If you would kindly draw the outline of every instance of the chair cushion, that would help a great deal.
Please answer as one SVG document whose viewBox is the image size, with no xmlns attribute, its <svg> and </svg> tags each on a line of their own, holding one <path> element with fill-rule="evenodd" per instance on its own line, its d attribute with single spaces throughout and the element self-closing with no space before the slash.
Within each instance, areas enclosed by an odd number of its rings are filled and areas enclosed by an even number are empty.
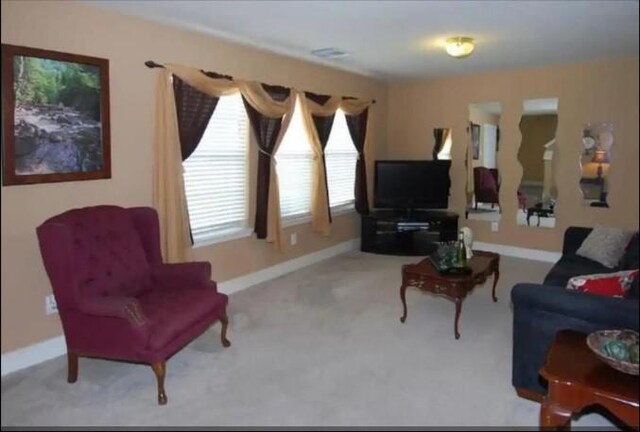
<svg viewBox="0 0 640 432">
<path fill-rule="evenodd" d="M 619 266 L 621 270 L 627 270 L 636 269 L 640 267 L 640 244 L 639 235 L 637 231 L 627 246 L 625 253 L 620 261 L 620 265 Z"/>
<path fill-rule="evenodd" d="M 181 287 L 173 289 L 153 289 L 142 293 L 137 299 L 148 323 L 148 349 L 155 350 L 160 349 L 168 343 L 172 341 L 208 316 L 213 321 L 217 319 L 226 306 L 228 298 L 225 294 L 217 293 L 215 283 L 211 282 L 210 286 L 193 288 Z"/>
<path fill-rule="evenodd" d="M 544 279 L 544 284 L 565 287 L 569 279 L 574 276 L 602 273 L 610 273 L 612 270 L 595 261 L 576 255 L 563 255 L 559 261 L 552 268 Z"/>
</svg>

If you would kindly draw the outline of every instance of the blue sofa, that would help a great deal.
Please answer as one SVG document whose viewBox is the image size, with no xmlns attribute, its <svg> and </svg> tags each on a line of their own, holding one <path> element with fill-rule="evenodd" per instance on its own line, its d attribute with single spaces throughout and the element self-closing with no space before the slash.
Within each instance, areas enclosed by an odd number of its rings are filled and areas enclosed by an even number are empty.
<svg viewBox="0 0 640 432">
<path fill-rule="evenodd" d="M 580 227 L 570 227 L 565 231 L 562 256 L 546 276 L 543 284 L 521 283 L 514 286 L 511 293 L 513 309 L 513 346 L 512 383 L 521 397 L 538 401 L 546 394 L 546 383 L 538 376 L 539 369 L 543 366 L 547 352 L 557 332 L 562 329 L 573 329 L 587 334 L 597 330 L 625 328 L 639 330 L 639 320 L 638 277 L 625 298 L 604 297 L 591 294 L 573 292 L 565 289 L 568 279 L 574 276 L 586 274 L 605 273 L 638 268 L 639 245 L 637 232 L 626 248 L 625 254 L 616 269 L 607 268 L 592 260 L 576 255 L 577 250 L 592 229 Z"/>
</svg>

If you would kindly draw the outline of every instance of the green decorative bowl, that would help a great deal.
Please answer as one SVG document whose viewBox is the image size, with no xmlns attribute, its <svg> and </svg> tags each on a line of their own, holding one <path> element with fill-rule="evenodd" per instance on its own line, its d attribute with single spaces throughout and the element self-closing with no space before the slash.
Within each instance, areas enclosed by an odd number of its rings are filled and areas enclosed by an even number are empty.
<svg viewBox="0 0 640 432">
<path fill-rule="evenodd" d="M 638 332 L 631 330 L 604 330 L 589 334 L 587 338 L 587 344 L 592 351 L 603 361 L 615 369 L 628 374 L 635 375 L 639 375 L 639 364 L 638 355 L 639 337 Z"/>
</svg>

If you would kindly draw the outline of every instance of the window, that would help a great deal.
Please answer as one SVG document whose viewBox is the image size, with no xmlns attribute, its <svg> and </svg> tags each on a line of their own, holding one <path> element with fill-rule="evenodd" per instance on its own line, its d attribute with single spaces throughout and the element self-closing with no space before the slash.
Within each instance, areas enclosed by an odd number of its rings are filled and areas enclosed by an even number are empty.
<svg viewBox="0 0 640 432">
<path fill-rule="evenodd" d="M 451 160 L 452 135 L 450 127 L 449 129 L 447 129 L 445 140 L 442 148 L 438 154 L 438 160 Z"/>
<path fill-rule="evenodd" d="M 355 177 L 356 163 L 358 155 L 352 140 L 348 129 L 344 112 L 339 109 L 336 113 L 334 121 L 327 145 L 325 149 L 325 155 L 330 207 L 335 208 L 339 207 L 352 208 L 354 203 Z"/>
<path fill-rule="evenodd" d="M 195 244 L 216 238 L 224 237 L 242 232 L 247 229 L 247 218 L 248 134 L 248 119 L 240 94 L 221 97 L 197 148 L 189 158 L 183 162 L 185 190 L 192 233 Z"/>
<path fill-rule="evenodd" d="M 299 98 L 296 102 L 292 119 L 276 154 L 277 170 L 279 182 L 279 188 L 281 215 L 284 219 L 302 218 L 310 215 L 313 162 L 313 155 L 303 121 Z"/>
</svg>

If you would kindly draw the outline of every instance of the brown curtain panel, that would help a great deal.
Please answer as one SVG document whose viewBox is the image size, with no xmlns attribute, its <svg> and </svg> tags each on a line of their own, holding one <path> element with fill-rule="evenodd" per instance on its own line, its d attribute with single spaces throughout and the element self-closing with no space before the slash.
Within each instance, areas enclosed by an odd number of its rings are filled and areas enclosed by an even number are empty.
<svg viewBox="0 0 640 432">
<path fill-rule="evenodd" d="M 328 179 L 326 167 L 326 159 L 324 153 L 330 134 L 335 117 L 335 114 L 328 116 L 320 116 L 312 115 L 313 122 L 321 144 L 323 153 L 322 154 L 322 163 L 325 174 L 325 187 L 327 203 L 327 207 L 329 218 L 329 222 L 332 222 L 331 210 L 330 207 L 328 187 Z M 309 99 L 321 105 L 323 105 L 327 103 L 332 96 L 320 95 L 309 92 L 305 92 L 305 96 Z"/>
<path fill-rule="evenodd" d="M 177 119 L 179 137 L 182 161 L 185 161 L 195 150 L 199 144 L 216 107 L 219 99 L 208 95 L 191 86 L 174 74 L 172 78 Z M 188 218 L 190 241 L 193 246 L 193 236 L 190 225 L 190 218 Z M 188 206 L 186 210 L 188 212 Z"/>
<path fill-rule="evenodd" d="M 356 211 L 360 214 L 369 214 L 369 207 L 367 195 L 367 184 L 365 160 L 364 149 L 365 143 L 369 108 L 357 115 L 346 115 L 346 122 L 353 142 L 358 154 L 358 159 L 356 165 L 355 194 L 355 205 Z"/>
<path fill-rule="evenodd" d="M 210 96 L 202 92 L 191 86 L 175 75 L 173 75 L 173 85 L 177 116 L 182 160 L 186 160 L 196 149 L 200 141 L 217 105 L 219 98 Z"/>
<path fill-rule="evenodd" d="M 445 139 L 446 129 L 442 128 L 434 128 L 433 133 L 434 139 L 433 156 L 433 160 L 438 160 L 438 153 L 442 150 L 444 143 Z"/>
<path fill-rule="evenodd" d="M 243 101 L 255 139 L 259 148 L 256 195 L 256 211 L 254 227 L 254 231 L 259 239 L 266 239 L 267 233 L 269 188 L 271 173 L 271 158 L 274 157 L 273 153 L 282 124 L 283 118 L 271 118 L 264 115 L 251 106 L 243 95 Z M 279 86 L 273 86 L 262 84 L 263 88 L 273 100 L 280 101 L 286 100 L 290 93 L 290 89 Z"/>
</svg>

